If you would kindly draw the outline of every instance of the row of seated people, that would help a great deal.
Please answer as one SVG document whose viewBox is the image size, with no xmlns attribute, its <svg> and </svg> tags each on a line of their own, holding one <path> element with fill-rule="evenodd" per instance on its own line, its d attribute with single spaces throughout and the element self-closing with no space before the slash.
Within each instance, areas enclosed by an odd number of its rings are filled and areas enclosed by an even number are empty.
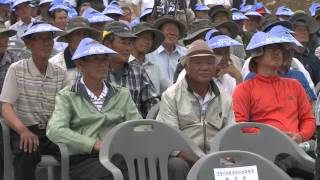
<svg viewBox="0 0 320 180">
<path fill-rule="evenodd" d="M 67 77 L 65 69 L 48 61 L 52 48 L 54 35 L 61 35 L 62 31 L 46 23 L 36 23 L 22 36 L 32 53 L 32 60 L 20 60 L 9 67 L 4 83 L 4 87 L 0 98 L 3 103 L 2 111 L 5 119 L 12 131 L 11 136 L 12 148 L 15 156 L 14 164 L 16 179 L 34 178 L 35 166 L 40 160 L 40 154 L 45 153 L 54 154 L 58 149 L 52 142 L 61 142 L 66 144 L 70 151 L 70 175 L 72 179 L 111 176 L 110 172 L 103 168 L 98 159 L 98 153 L 101 147 L 101 139 L 112 126 L 120 122 L 130 119 L 141 119 L 141 115 L 128 89 L 107 81 L 109 68 L 114 59 L 121 58 L 121 54 L 90 38 L 85 38 L 81 40 L 71 59 L 76 65 L 81 74 L 80 78 L 76 79 L 74 84 L 65 87 Z M 199 40 L 193 42 L 181 62 L 187 72 L 183 79 L 167 89 L 162 96 L 159 114 L 157 120 L 167 123 L 181 130 L 195 142 L 204 152 L 208 152 L 208 143 L 219 130 L 235 122 L 234 115 L 239 123 L 251 119 L 274 126 L 285 132 L 296 142 L 300 143 L 311 138 L 315 130 L 315 120 L 312 114 L 311 104 L 303 87 L 297 81 L 279 77 L 278 69 L 283 63 L 283 49 L 299 45 L 294 41 L 283 38 L 281 33 L 275 34 L 260 32 L 253 37 L 247 48 L 252 52 L 252 71 L 257 74 L 253 79 L 246 81 L 238 86 L 233 95 L 233 108 L 231 98 L 215 84 L 212 78 L 216 72 L 215 68 L 223 58 L 214 53 L 212 49 L 217 41 L 213 38 L 206 42 Z M 189 168 L 183 153 L 178 153 L 174 155 L 180 160 L 168 161 L 175 164 L 170 167 L 178 168 L 185 167 L 184 171 L 170 170 L 171 179 L 185 179 Z M 124 162 L 119 161 L 119 166 L 124 166 Z M 228 38 L 222 35 L 221 38 Z"/>
</svg>

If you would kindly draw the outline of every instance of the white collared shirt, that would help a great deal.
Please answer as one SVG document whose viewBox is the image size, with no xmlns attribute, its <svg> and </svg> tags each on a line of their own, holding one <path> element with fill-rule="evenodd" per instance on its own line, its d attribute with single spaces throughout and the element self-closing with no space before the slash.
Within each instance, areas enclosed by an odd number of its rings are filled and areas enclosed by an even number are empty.
<svg viewBox="0 0 320 180">
<path fill-rule="evenodd" d="M 209 90 L 208 90 L 205 96 L 206 97 L 201 97 L 201 96 L 194 92 L 194 94 L 197 98 L 201 107 L 201 113 L 204 117 L 205 116 L 208 106 L 209 102 L 214 99 L 215 95 Z"/>
<path fill-rule="evenodd" d="M 11 37 L 10 40 L 17 41 L 18 41 L 24 44 L 24 42 L 21 38 L 21 37 L 28 28 L 29 24 L 24 23 L 24 22 L 20 20 L 18 21 L 9 28 L 17 31 L 17 34 L 16 35 Z M 31 24 L 32 23 L 35 21 L 36 21 L 33 17 L 31 20 Z"/>
<path fill-rule="evenodd" d="M 186 54 L 187 49 L 184 47 L 177 45 L 176 44 L 176 48 L 172 53 L 168 54 L 168 53 L 164 48 L 161 44 L 161 46 L 153 52 L 146 55 L 146 62 L 151 62 L 159 66 L 161 73 L 164 79 L 165 79 L 172 84 L 173 82 L 174 74 L 178 63 L 180 58 Z"/>
<path fill-rule="evenodd" d="M 87 93 L 90 98 L 91 101 L 98 110 L 99 111 L 101 111 L 103 105 L 108 92 L 108 88 L 104 82 L 103 85 L 103 89 L 101 93 L 98 98 L 89 88 L 88 88 L 84 82 L 83 77 L 81 77 L 81 83 L 83 83 L 86 89 Z"/>
</svg>

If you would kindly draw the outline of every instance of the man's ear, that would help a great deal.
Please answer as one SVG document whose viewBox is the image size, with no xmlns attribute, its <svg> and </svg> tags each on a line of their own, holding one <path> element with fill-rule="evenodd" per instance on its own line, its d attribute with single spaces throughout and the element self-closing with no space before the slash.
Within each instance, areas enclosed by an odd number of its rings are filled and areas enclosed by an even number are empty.
<svg viewBox="0 0 320 180">
<path fill-rule="evenodd" d="M 30 45 L 31 41 L 30 43 L 31 39 L 28 37 L 23 40 L 25 44 L 25 45 L 29 50 L 30 48 L 31 43 Z"/>
<path fill-rule="evenodd" d="M 104 45 L 109 48 L 112 49 L 112 42 L 106 40 L 103 42 L 103 46 Z"/>
<path fill-rule="evenodd" d="M 80 60 L 76 60 L 75 63 L 76 66 L 80 71 L 84 65 L 84 63 L 83 59 L 78 59 Z"/>
</svg>

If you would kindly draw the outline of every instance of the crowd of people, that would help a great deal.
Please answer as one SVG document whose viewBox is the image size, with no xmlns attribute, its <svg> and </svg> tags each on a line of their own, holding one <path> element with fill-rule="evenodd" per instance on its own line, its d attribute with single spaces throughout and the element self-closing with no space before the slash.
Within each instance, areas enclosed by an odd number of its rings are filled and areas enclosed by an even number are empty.
<svg viewBox="0 0 320 180">
<path fill-rule="evenodd" d="M 320 102 L 318 95 L 320 88 L 320 2 L 313 2 L 308 11 L 299 10 L 294 11 L 284 6 L 279 6 L 271 12 L 262 2 L 244 1 L 237 6 L 227 1 L 187 1 L 186 5 L 171 2 L 155 4 L 150 1 L 131 1 L 133 2 L 92 0 L 84 1 L 42 0 L 38 1 L 24 0 L 0 0 L 0 89 L 1 115 L 10 129 L 11 148 L 14 156 L 13 165 L 16 180 L 36 180 L 36 166 L 40 162 L 42 153 L 59 157 L 59 150 L 55 143 L 65 143 L 70 153 L 70 179 L 113 179 L 112 174 L 100 164 L 99 155 L 103 137 L 117 124 L 129 120 L 146 118 L 151 108 L 160 103 L 159 112 L 155 120 L 165 123 L 180 131 L 202 149 L 204 153 L 210 153 L 210 144 L 215 135 L 224 128 L 236 123 L 247 122 L 257 122 L 272 126 L 280 130 L 298 144 L 311 140 L 316 140 L 317 118 L 320 112 Z M 193 163 L 184 152 L 176 151 L 169 158 L 169 180 L 185 180 Z M 288 172 L 291 176 L 310 180 L 314 176 L 300 169 L 297 174 Z M 113 162 L 126 174 L 126 164 L 122 157 L 116 157 Z M 288 159 L 288 168 L 295 168 L 295 164 Z M 245 131 L 256 133 L 257 129 L 246 129 Z M 315 158 L 319 149 L 310 155 Z"/>
</svg>

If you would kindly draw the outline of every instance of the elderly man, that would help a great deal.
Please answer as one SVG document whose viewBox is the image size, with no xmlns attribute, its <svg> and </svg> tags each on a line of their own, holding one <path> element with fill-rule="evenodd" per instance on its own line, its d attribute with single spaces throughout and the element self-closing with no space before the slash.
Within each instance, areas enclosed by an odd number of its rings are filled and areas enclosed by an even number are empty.
<svg viewBox="0 0 320 180">
<path fill-rule="evenodd" d="M 10 50 L 6 49 L 8 48 L 9 37 L 15 36 L 16 32 L 15 30 L 11 30 L 7 28 L 2 24 L 0 24 L 0 94 L 2 89 L 2 88 L 5 77 L 5 76 L 10 65 L 15 62 L 19 60 L 19 58 L 15 53 Z"/>
<path fill-rule="evenodd" d="M 108 131 L 115 125 L 130 119 L 142 119 L 132 99 L 128 89 L 113 85 L 105 81 L 109 70 L 109 66 L 112 58 L 118 53 L 102 45 L 98 42 L 90 38 L 84 38 L 80 43 L 72 58 L 82 75 L 81 79 L 78 79 L 74 84 L 63 89 L 56 98 L 56 104 L 55 109 L 49 123 L 47 134 L 48 138 L 54 142 L 61 142 L 65 143 L 70 151 L 70 178 L 75 179 L 113 179 L 112 175 L 109 171 L 105 169 L 99 161 L 99 153 L 103 138 Z M 119 159 L 119 165 L 122 170 L 125 170 L 125 162 Z"/>
<path fill-rule="evenodd" d="M 0 99 L 2 103 L 2 113 L 5 121 L 11 129 L 11 146 L 14 156 L 13 164 L 16 180 L 35 180 L 35 172 L 37 163 L 41 160 L 40 154 L 53 154 L 59 152 L 58 148 L 50 141 L 45 137 L 46 125 L 54 109 L 56 93 L 64 87 L 65 83 L 65 76 L 66 72 L 63 68 L 48 62 L 53 46 L 53 39 L 55 35 L 59 35 L 62 31 L 46 23 L 34 23 L 22 36 L 23 40 L 32 53 L 32 59 L 24 59 L 12 64 L 9 68 L 3 86 L 4 91 L 1 92 Z"/>
<path fill-rule="evenodd" d="M 74 83 L 76 79 L 78 74 L 77 73 L 76 67 L 74 63 L 71 59 L 71 58 L 76 50 L 80 42 L 83 38 L 90 37 L 96 39 L 100 36 L 99 32 L 95 30 L 89 26 L 89 21 L 82 17 L 75 17 L 68 22 L 65 32 L 67 32 L 62 36 L 58 37 L 57 41 L 60 42 L 64 42 L 68 43 L 68 47 L 66 47 L 64 51 L 59 53 L 50 59 L 49 61 L 60 66 L 64 68 L 68 71 L 66 79 L 67 79 L 69 85 Z"/>
<path fill-rule="evenodd" d="M 12 40 L 15 40 L 20 42 L 23 43 L 23 42 L 21 38 L 22 34 L 28 29 L 29 24 L 35 21 L 32 17 L 32 7 L 30 6 L 31 0 L 17 0 L 13 3 L 12 7 L 15 11 L 14 12 L 17 16 L 19 19 L 16 23 L 11 26 L 10 29 L 16 30 L 17 32 L 16 36 L 11 37 Z"/>
<path fill-rule="evenodd" d="M 119 22 L 113 22 L 106 27 L 106 30 L 111 33 L 105 35 L 103 42 L 104 45 L 112 49 L 120 54 L 120 57 L 114 58 L 110 65 L 111 69 L 109 73 L 108 80 L 110 82 L 129 88 L 132 97 L 138 109 L 144 118 L 146 116 L 151 107 L 158 103 L 159 99 L 159 94 L 157 94 L 156 90 L 146 71 L 138 61 L 132 61 L 128 62 L 132 49 L 132 43 L 137 37 L 131 33 L 130 29 L 123 23 Z"/>
<path fill-rule="evenodd" d="M 209 152 L 209 145 L 211 140 L 219 130 L 234 122 L 234 117 L 232 107 L 231 98 L 226 95 L 224 91 L 219 89 L 212 79 L 216 71 L 216 64 L 221 58 L 214 55 L 212 49 L 202 40 L 197 40 L 191 44 L 191 47 L 189 48 L 185 57 L 183 57 L 182 62 L 186 70 L 186 74 L 185 78 L 171 86 L 162 94 L 162 98 L 160 106 L 160 110 L 156 120 L 158 120 L 168 124 L 182 131 L 194 141 L 205 152 Z"/>
<path fill-rule="evenodd" d="M 152 62 L 156 64 L 160 67 L 161 72 L 165 79 L 172 83 L 174 78 L 174 73 L 178 63 L 179 58 L 186 54 L 186 48 L 182 47 L 183 46 L 178 45 L 178 40 L 182 38 L 185 32 L 185 26 L 181 22 L 176 20 L 173 16 L 164 16 L 160 18 L 155 22 L 155 28 L 161 30 L 165 36 L 165 39 L 161 46 L 152 53 L 148 54 L 146 57 L 147 60 Z"/>
</svg>

